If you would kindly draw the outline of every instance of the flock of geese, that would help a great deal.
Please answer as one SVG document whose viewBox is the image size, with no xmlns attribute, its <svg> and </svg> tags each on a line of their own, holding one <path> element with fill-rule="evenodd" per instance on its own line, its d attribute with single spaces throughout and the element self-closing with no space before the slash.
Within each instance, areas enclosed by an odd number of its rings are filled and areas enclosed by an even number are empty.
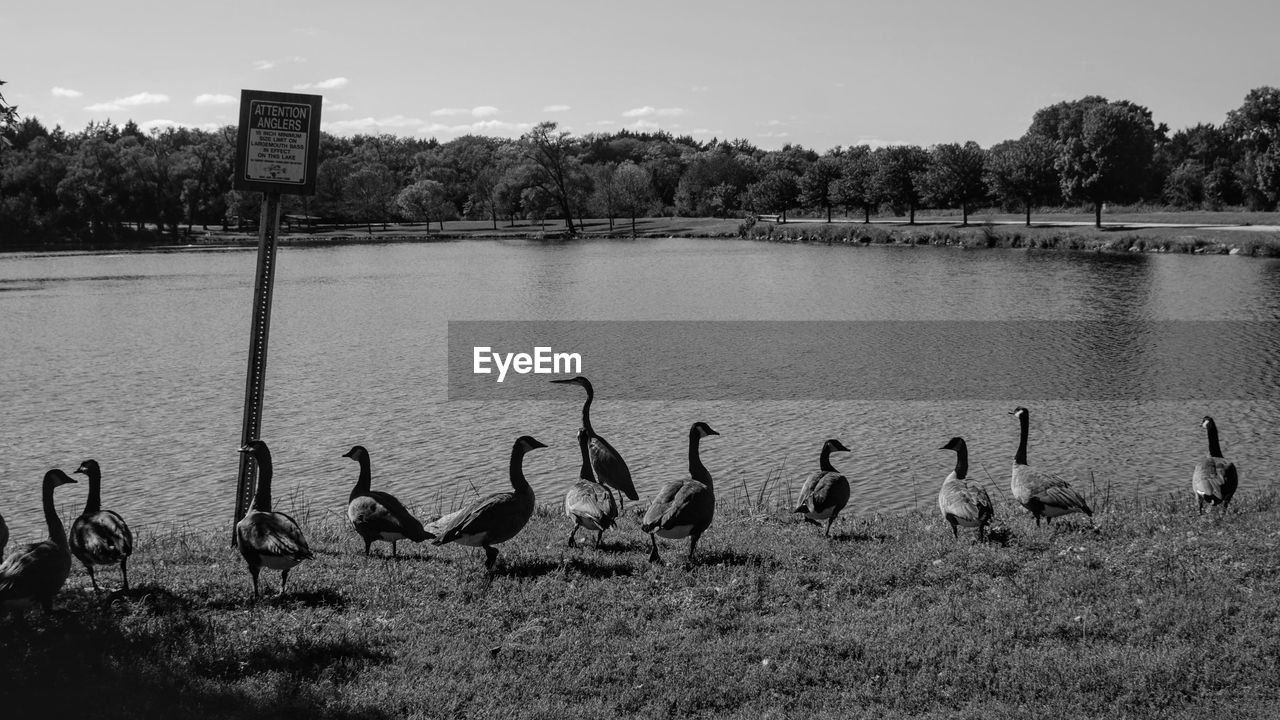
<svg viewBox="0 0 1280 720">
<path fill-rule="evenodd" d="M 492 570 L 499 554 L 495 546 L 518 536 L 535 511 L 535 493 L 523 473 L 523 456 L 546 445 L 527 435 L 514 440 L 509 469 L 511 492 L 494 492 L 458 510 L 424 524 L 390 493 L 373 490 L 370 453 L 358 444 L 344 455 L 359 463 L 359 475 L 347 501 L 347 519 L 363 542 L 368 556 L 373 542 L 389 542 L 394 557 L 400 540 L 483 548 L 486 568 Z M 84 510 L 73 523 L 69 538 L 54 507 L 54 489 L 76 480 L 57 468 L 47 471 L 42 484 L 43 510 L 50 538 L 13 551 L 0 565 L 0 607 L 17 614 L 36 604 L 51 612 L 53 601 L 70 574 L 72 555 L 86 567 L 96 594 L 99 589 L 94 567 L 120 565 L 124 592 L 129 589 L 127 566 L 133 543 L 129 527 L 118 513 L 101 508 L 101 469 L 91 458 L 74 471 L 88 478 L 89 492 Z M 605 531 L 615 526 L 626 499 L 639 501 L 626 461 L 592 426 L 589 413 L 595 394 L 587 377 L 551 381 L 579 385 L 587 391 L 577 438 L 582 459 L 580 480 L 566 491 L 563 508 L 572 525 L 566 544 L 573 547 L 578 530 L 595 531 L 597 548 Z M 272 460 L 267 443 L 255 438 L 239 450 L 252 456 L 257 468 L 257 485 L 251 506 L 235 527 L 235 542 L 249 569 L 255 600 L 260 597 L 259 575 L 263 567 L 280 571 L 282 595 L 291 569 L 314 556 L 298 523 L 289 515 L 272 509 Z M 714 480 L 698 454 L 701 439 L 719 434 L 705 422 L 694 422 L 689 431 L 688 478 L 666 483 L 648 505 L 639 526 L 651 539 L 650 562 L 661 562 L 657 538 L 689 540 L 688 559 L 693 562 L 698 541 L 713 521 L 715 510 Z M 1094 514 L 1083 496 L 1061 477 L 1028 465 L 1027 450 L 1030 411 L 1022 406 L 1009 413 L 1019 420 L 1020 436 L 1009 483 L 1014 497 L 1039 522 L 1074 513 Z M 968 451 L 964 440 L 957 436 L 939 449 L 955 451 L 956 466 L 940 485 L 938 508 L 958 540 L 960 527 L 974 528 L 980 541 L 993 517 L 993 504 L 984 488 L 968 479 Z M 821 448 L 818 469 L 806 477 L 795 512 L 819 528 L 826 521 L 825 536 L 850 499 L 850 481 L 831 464 L 831 453 L 850 451 L 837 439 L 828 439 Z M 1236 466 L 1222 456 L 1215 421 L 1206 415 L 1201 424 L 1208 436 L 1209 453 L 1195 464 L 1192 483 L 1200 514 L 1207 505 L 1226 508 L 1239 485 Z M 4 552 L 9 532 L 0 516 L 0 555 Z"/>
</svg>

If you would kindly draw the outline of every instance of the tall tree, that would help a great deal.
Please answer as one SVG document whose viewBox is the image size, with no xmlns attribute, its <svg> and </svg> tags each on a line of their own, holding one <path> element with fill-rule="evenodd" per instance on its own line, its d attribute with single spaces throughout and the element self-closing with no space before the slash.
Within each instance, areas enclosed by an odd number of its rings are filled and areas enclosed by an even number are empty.
<svg viewBox="0 0 1280 720">
<path fill-rule="evenodd" d="M 1054 143 L 1039 135 L 1030 134 L 1021 139 L 1005 141 L 994 146 L 988 151 L 985 177 L 990 190 L 1007 205 L 1021 204 L 1025 212 L 1025 224 L 1030 228 L 1032 207 L 1058 195 L 1058 176 L 1055 168 L 1056 150 Z"/>
<path fill-rule="evenodd" d="M 873 183 L 879 196 L 896 207 L 907 209 L 909 216 L 909 224 L 914 224 L 915 212 L 922 198 L 923 177 L 929 166 L 929 155 L 922 147 L 915 145 L 896 145 L 879 148 L 874 152 L 875 164 Z"/>
<path fill-rule="evenodd" d="M 856 207 L 862 210 L 864 215 L 864 223 L 870 223 L 870 214 L 879 205 L 879 195 L 875 187 L 875 160 L 870 146 L 862 145 L 845 149 L 840 156 L 841 172 L 830 191 L 833 202 L 849 210 Z"/>
<path fill-rule="evenodd" d="M 431 221 L 436 220 L 443 232 L 443 222 L 451 211 L 452 205 L 448 199 L 443 184 L 433 180 L 419 180 L 400 190 L 395 199 L 395 207 L 407 219 L 425 222 L 428 229 Z"/>
<path fill-rule="evenodd" d="M 527 156 L 537 170 L 533 175 L 533 181 L 551 203 L 559 208 L 565 223 L 567 236 L 576 236 L 571 203 L 574 191 L 572 174 L 579 169 L 573 159 L 575 148 L 568 132 L 558 131 L 556 122 L 544 121 L 520 138 Z M 540 210 L 545 203 L 541 197 L 532 201 Z"/>
<path fill-rule="evenodd" d="M 930 159 L 924 177 L 924 194 L 927 201 L 938 207 L 960 207 L 962 214 L 962 225 L 967 226 L 970 204 L 983 198 L 986 193 L 986 186 L 983 180 L 983 174 L 986 154 L 976 142 L 970 141 L 962 145 L 954 143 L 935 145 L 928 151 Z"/>
<path fill-rule="evenodd" d="M 1255 199 L 1253 204 L 1273 209 L 1280 200 L 1280 88 L 1265 86 L 1250 90 L 1241 107 L 1228 113 L 1226 130 L 1243 148 L 1243 177 L 1246 189 Z"/>
<path fill-rule="evenodd" d="M 650 210 L 657 200 L 652 177 L 648 169 L 632 162 L 628 161 L 619 165 L 612 179 L 616 189 L 619 209 L 630 216 L 632 237 L 636 236 L 636 222 L 637 216 Z"/>
<path fill-rule="evenodd" d="M 843 166 L 841 162 L 840 149 L 836 149 L 810 163 L 799 179 L 799 200 L 803 206 L 823 210 L 827 220 L 830 224 L 832 217 L 832 207 L 835 203 L 833 192 L 834 186 L 841 176 Z"/>
</svg>

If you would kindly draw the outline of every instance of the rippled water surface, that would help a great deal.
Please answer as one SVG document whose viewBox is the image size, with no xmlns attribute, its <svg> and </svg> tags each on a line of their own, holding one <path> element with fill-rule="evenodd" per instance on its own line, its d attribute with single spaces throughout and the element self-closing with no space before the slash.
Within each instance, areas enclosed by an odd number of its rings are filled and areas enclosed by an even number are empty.
<svg viewBox="0 0 1280 720">
<path fill-rule="evenodd" d="M 529 433 L 551 446 L 528 456 L 526 470 L 542 503 L 557 503 L 576 473 L 581 389 L 554 385 L 544 400 L 448 400 L 446 379 L 449 320 L 557 320 L 1051 321 L 1065 332 L 1062 356 L 1016 371 L 1073 378 L 1063 392 L 1027 398 L 1010 364 L 972 359 L 983 334 L 956 337 L 954 355 L 929 345 L 931 357 L 901 362 L 899 381 L 928 388 L 952 378 L 1008 378 L 1009 395 L 915 394 L 899 399 L 813 391 L 795 399 L 707 396 L 704 389 L 735 370 L 712 362 L 665 367 L 652 398 L 610 398 L 611 377 L 585 370 L 597 386 L 593 425 L 626 456 L 643 498 L 685 471 L 687 428 L 702 419 L 722 433 L 703 442 L 703 458 L 724 498 L 794 493 L 826 437 L 840 437 L 854 452 L 833 459 L 855 484 L 856 513 L 890 512 L 930 503 L 955 456 L 936 450 L 955 434 L 968 438 L 974 476 L 1004 498 L 1018 424 L 1006 413 L 1019 404 L 1032 407 L 1030 460 L 1078 479 L 1089 493 L 1188 495 L 1191 467 L 1207 446 L 1198 422 L 1205 413 L 1217 417 L 1226 453 L 1242 468 L 1242 494 L 1273 485 L 1280 462 L 1278 389 L 1265 372 L 1236 387 L 1229 376 L 1200 395 L 1169 397 L 1155 383 L 1218 358 L 1214 323 L 1201 324 L 1205 352 L 1163 349 L 1161 341 L 1078 330 L 1159 321 L 1222 321 L 1250 363 L 1279 368 L 1280 262 L 1236 257 L 1118 256 L 1017 251 L 775 245 L 728 240 L 659 239 L 552 244 L 512 240 L 280 249 L 262 431 L 275 455 L 277 507 L 315 516 L 341 512 L 358 468 L 342 454 L 358 442 L 372 454 L 375 483 L 425 513 L 448 509 L 477 493 L 504 487 L 511 440 Z M 166 253 L 0 255 L 0 397 L 4 449 L 0 456 L 0 510 L 20 542 L 42 532 L 38 482 L 50 466 L 69 470 L 91 456 L 103 465 L 104 501 L 136 526 L 175 522 L 208 528 L 229 524 L 232 511 L 253 281 L 255 250 Z M 1125 379 L 1149 377 L 1153 391 L 1110 400 L 1096 392 L 1071 393 L 1069 385 L 1101 383 L 1137 366 Z M 85 483 L 60 489 L 57 505 L 70 518 L 85 501 Z M 638 353 L 606 364 L 652 369 L 663 359 Z M 836 367 L 825 383 L 876 383 Z M 786 350 L 771 346 L 767 354 L 787 373 Z M 680 393 L 682 387 L 704 388 L 694 400 Z"/>
</svg>

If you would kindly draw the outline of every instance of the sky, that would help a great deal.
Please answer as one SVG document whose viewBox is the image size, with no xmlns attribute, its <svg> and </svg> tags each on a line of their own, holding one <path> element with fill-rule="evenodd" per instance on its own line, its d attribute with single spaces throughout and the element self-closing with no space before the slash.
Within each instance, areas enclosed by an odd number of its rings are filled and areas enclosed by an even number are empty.
<svg viewBox="0 0 1280 720">
<path fill-rule="evenodd" d="M 467 134 L 515 138 L 545 120 L 576 136 L 622 130 L 665 131 L 702 140 L 742 138 L 766 150 L 792 144 L 823 152 L 838 146 L 977 142 L 984 147 L 1022 135 L 1038 108 L 1094 94 L 1145 105 L 1173 131 L 1200 123 L 1221 123 L 1253 87 L 1280 85 L 1280 4 L 1241 0 L 1077 0 L 1053 3 L 1018 0 L 675 0 L 522 0 L 391 1 L 271 0 L 194 3 L 111 0 L 50 8 L 36 3 L 6 3 L 0 16 L 0 91 L 21 114 L 74 133 L 92 121 L 135 122 L 147 130 L 173 125 L 211 128 L 236 123 L 242 88 L 323 95 L 322 129 L 338 135 L 385 133 L 446 141 Z"/>
</svg>

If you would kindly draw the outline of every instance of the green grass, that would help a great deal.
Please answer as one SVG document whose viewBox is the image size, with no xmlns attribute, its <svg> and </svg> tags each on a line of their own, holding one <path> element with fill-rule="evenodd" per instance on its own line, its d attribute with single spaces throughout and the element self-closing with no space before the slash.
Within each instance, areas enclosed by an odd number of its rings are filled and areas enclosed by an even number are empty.
<svg viewBox="0 0 1280 720">
<path fill-rule="evenodd" d="M 564 548 L 569 522 L 557 511 L 542 508 L 522 534 L 503 546 L 496 573 L 487 574 L 479 550 L 402 543 L 399 561 L 379 542 L 371 559 L 335 514 L 308 513 L 305 523 L 318 558 L 293 570 L 288 595 L 275 598 L 279 573 L 263 571 L 268 599 L 251 604 L 249 575 L 224 532 L 143 532 L 131 567 L 135 588 L 127 597 L 95 599 L 83 569 L 76 566 L 51 618 L 35 611 L 26 624 L 0 619 L 0 708 L 41 707 L 45 717 L 158 718 L 306 717 L 331 718 L 797 717 L 1066 718 L 1099 717 L 1272 717 L 1280 694 L 1280 499 L 1273 490 L 1241 493 L 1227 516 L 1197 516 L 1188 495 L 1135 504 L 1097 495 L 1098 515 L 1038 529 L 1021 508 L 998 507 L 994 542 L 955 541 L 936 511 L 843 517 L 830 538 L 765 499 L 725 488 L 717 521 L 703 538 L 696 565 L 684 565 L 687 542 L 659 541 L 666 565 L 649 566 L 646 538 L 632 515 L 602 545 Z"/>
</svg>

